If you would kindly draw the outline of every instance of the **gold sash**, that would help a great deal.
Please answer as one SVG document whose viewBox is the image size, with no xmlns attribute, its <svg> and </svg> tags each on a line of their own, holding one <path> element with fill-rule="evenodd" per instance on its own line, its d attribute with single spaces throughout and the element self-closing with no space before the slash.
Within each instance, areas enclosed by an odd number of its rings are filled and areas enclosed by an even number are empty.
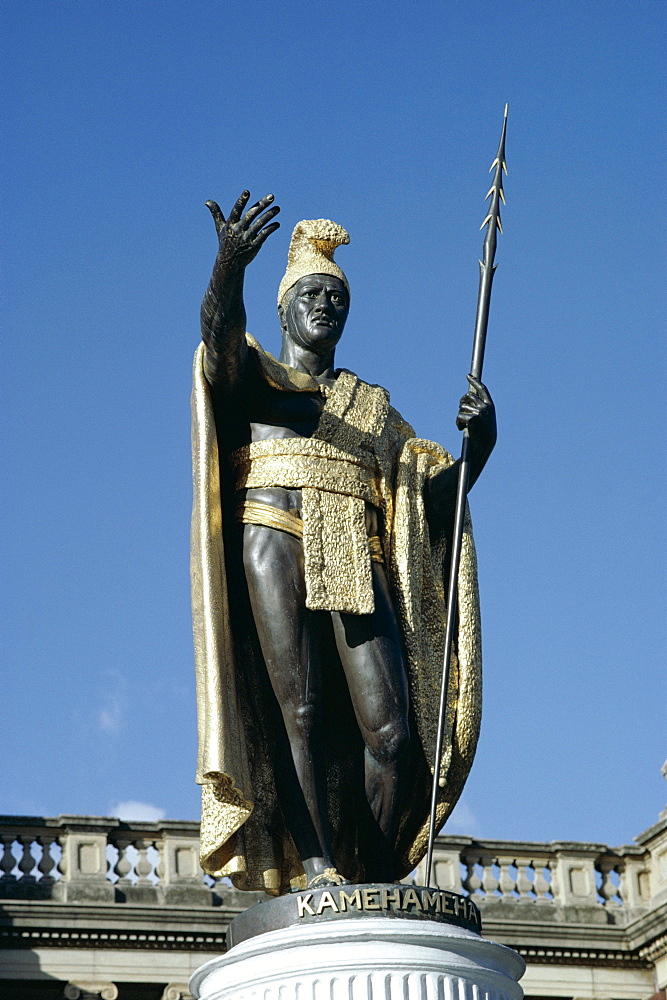
<svg viewBox="0 0 667 1000">
<path fill-rule="evenodd" d="M 268 527 L 285 532 L 302 541 L 303 537 L 303 520 L 298 514 L 283 510 L 272 505 L 253 500 L 246 500 L 239 503 L 236 508 L 236 519 L 241 523 Z M 371 561 L 383 563 L 384 559 L 381 538 L 377 535 L 369 535 L 367 541 Z"/>
</svg>

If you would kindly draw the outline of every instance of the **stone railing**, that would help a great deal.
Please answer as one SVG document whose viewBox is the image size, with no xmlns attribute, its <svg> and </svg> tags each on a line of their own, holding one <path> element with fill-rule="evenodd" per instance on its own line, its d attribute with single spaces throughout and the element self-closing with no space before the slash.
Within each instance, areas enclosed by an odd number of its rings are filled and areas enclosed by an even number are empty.
<svg viewBox="0 0 667 1000">
<path fill-rule="evenodd" d="M 0 898 L 55 899 L 62 902 L 122 902 L 209 906 L 233 891 L 227 880 L 216 881 L 202 874 L 198 861 L 198 823 L 165 820 L 151 823 L 124 822 L 106 817 L 64 815 L 54 818 L 0 816 Z M 467 895 L 488 911 L 488 907 L 505 903 L 503 916 L 520 915 L 525 906 L 594 907 L 628 920 L 648 908 L 660 887 L 651 883 L 651 851 L 647 843 L 613 849 L 603 844 L 558 842 L 478 841 L 465 837 L 439 836 L 434 855 L 434 877 L 440 887 Z M 410 880 L 423 884 L 423 861 Z M 253 901 L 248 894 L 243 894 L 246 905 Z M 653 882 L 661 869 L 654 865 Z"/>
<path fill-rule="evenodd" d="M 209 906 L 218 889 L 232 891 L 223 880 L 219 883 L 202 873 L 198 862 L 199 826 L 196 822 L 167 821 L 138 823 L 104 817 L 63 815 L 56 818 L 0 816 L 0 842 L 3 846 L 0 861 L 0 898 L 32 898 L 53 899 L 63 902 L 101 902 L 166 903 Z"/>
<path fill-rule="evenodd" d="M 503 903 L 516 908 L 517 918 L 527 903 L 538 906 L 596 907 L 631 918 L 649 907 L 651 901 L 650 854 L 646 847 L 630 845 L 614 849 L 602 844 L 561 842 L 541 843 L 490 840 L 482 841 L 452 836 L 441 836 L 437 839 L 434 854 L 434 877 L 439 887 L 466 894 L 485 909 Z M 424 876 L 424 862 L 415 871 L 414 879 L 418 883 Z M 503 916 L 511 916 L 511 910 L 505 909 Z"/>
</svg>

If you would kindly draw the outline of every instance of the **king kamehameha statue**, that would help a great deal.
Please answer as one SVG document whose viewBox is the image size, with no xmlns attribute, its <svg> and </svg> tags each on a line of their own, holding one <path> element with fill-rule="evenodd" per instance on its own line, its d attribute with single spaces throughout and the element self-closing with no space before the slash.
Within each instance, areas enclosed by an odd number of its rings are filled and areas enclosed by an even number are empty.
<svg viewBox="0 0 667 1000">
<path fill-rule="evenodd" d="M 277 360 L 246 332 L 243 286 L 245 269 L 278 226 L 271 194 L 246 209 L 250 194 L 245 191 L 226 220 L 217 204 L 209 202 L 220 246 L 201 312 L 203 342 L 195 356 L 193 397 L 194 503 L 192 534 L 192 577 L 200 742 L 198 776 L 203 792 L 201 847 L 203 868 L 214 876 L 229 876 L 236 887 L 274 894 L 353 883 L 391 883 L 413 871 L 427 847 L 444 645 L 447 581 L 459 463 L 437 444 L 421 439 L 390 404 L 388 391 L 334 365 L 334 355 L 348 316 L 351 290 L 333 252 L 350 239 L 343 227 L 322 219 L 297 224 L 277 297 L 283 347 Z M 439 830 L 459 797 L 472 762 L 479 731 L 481 700 L 480 632 L 474 547 L 466 518 L 458 580 L 458 611 L 444 710 L 443 751 L 438 767 L 436 825 Z M 456 426 L 468 429 L 469 486 L 476 481 L 496 441 L 493 401 L 480 379 L 470 378 L 470 390 L 461 401 Z"/>
</svg>

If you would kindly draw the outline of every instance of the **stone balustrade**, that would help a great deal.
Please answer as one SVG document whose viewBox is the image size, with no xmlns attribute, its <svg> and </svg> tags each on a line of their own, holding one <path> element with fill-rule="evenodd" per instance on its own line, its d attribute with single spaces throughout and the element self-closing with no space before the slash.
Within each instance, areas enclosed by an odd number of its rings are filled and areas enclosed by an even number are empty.
<svg viewBox="0 0 667 1000">
<path fill-rule="evenodd" d="M 55 818 L 0 816 L 0 842 L 2 846 L 0 861 L 0 898 L 39 898 L 70 902 L 136 903 L 210 905 L 212 894 L 216 895 L 216 881 L 201 872 L 198 859 L 199 825 L 194 822 L 162 821 L 158 822 L 130 823 L 107 817 L 61 815 Z"/>
<path fill-rule="evenodd" d="M 210 905 L 211 895 L 223 895 L 230 890 L 227 880 L 217 882 L 201 872 L 198 860 L 198 823 L 166 821 L 136 823 L 105 817 L 63 815 L 56 818 L 1 817 L 0 898 L 51 898 L 64 902 L 175 903 Z M 477 841 L 467 837 L 439 836 L 433 860 L 435 880 L 440 887 L 471 896 L 484 910 L 493 904 L 592 907 L 631 918 L 651 904 L 650 853 L 645 846 L 630 845 L 614 849 L 602 844 L 558 842 Z M 424 884 L 424 862 L 414 872 L 411 881 Z"/>
<path fill-rule="evenodd" d="M 614 848 L 601 844 L 563 842 L 539 843 L 491 840 L 481 841 L 451 836 L 439 836 L 434 853 L 434 879 L 440 887 L 467 894 L 484 909 L 499 903 L 521 906 L 528 904 L 539 906 L 594 907 L 631 919 L 651 904 L 650 872 L 650 853 L 645 847 L 632 845 Z M 423 861 L 415 872 L 414 880 L 419 883 L 426 875 Z"/>
</svg>

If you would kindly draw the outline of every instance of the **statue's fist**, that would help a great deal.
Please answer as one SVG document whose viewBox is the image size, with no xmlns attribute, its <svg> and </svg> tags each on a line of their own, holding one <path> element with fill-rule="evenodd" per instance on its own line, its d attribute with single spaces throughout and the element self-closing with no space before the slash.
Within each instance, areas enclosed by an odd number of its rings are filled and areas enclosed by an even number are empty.
<svg viewBox="0 0 667 1000">
<path fill-rule="evenodd" d="M 485 450 L 491 450 L 495 443 L 497 434 L 495 408 L 493 401 L 487 389 L 482 382 L 468 374 L 467 378 L 470 385 L 469 391 L 461 398 L 456 423 L 459 430 L 467 428 L 470 435 L 476 444 L 483 445 Z"/>
</svg>

